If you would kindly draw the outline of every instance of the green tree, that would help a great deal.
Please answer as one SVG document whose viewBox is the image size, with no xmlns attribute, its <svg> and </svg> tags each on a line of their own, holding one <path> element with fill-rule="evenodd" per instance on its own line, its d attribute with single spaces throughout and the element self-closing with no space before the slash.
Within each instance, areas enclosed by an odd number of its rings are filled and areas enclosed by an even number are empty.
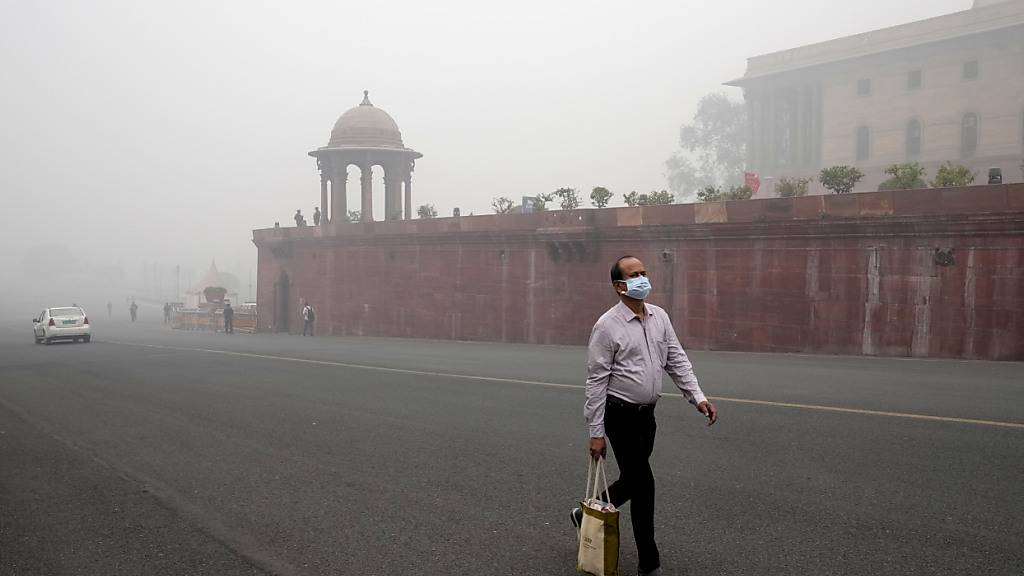
<svg viewBox="0 0 1024 576">
<path fill-rule="evenodd" d="M 739 185 L 742 181 L 746 160 L 746 146 L 747 134 L 746 107 L 743 102 L 733 100 L 721 93 L 711 93 L 702 98 L 691 123 L 681 126 L 679 140 L 680 150 L 666 161 L 669 189 L 683 196 L 690 194 L 700 189 L 700 183 L 709 183 L 713 186 Z"/>
<path fill-rule="evenodd" d="M 696 195 L 698 202 L 712 202 L 721 201 L 723 198 L 723 193 L 721 188 L 713 185 L 708 185 L 698 191 Z"/>
<path fill-rule="evenodd" d="M 722 195 L 722 200 L 747 200 L 752 198 L 753 194 L 753 190 L 747 186 L 732 186 L 728 192 L 724 192 Z"/>
<path fill-rule="evenodd" d="M 418 207 L 417 212 L 419 218 L 423 219 L 436 218 L 437 216 L 437 212 L 435 208 L 432 204 L 425 204 Z"/>
<path fill-rule="evenodd" d="M 842 166 L 835 166 L 823 169 L 819 175 L 819 180 L 824 187 L 834 193 L 839 194 L 850 193 L 856 185 L 865 176 L 858 168 L 844 165 Z"/>
<path fill-rule="evenodd" d="M 562 187 L 555 191 L 550 195 L 552 198 L 557 197 L 560 203 L 560 208 L 563 210 L 569 210 L 578 209 L 580 202 L 580 198 L 575 189 L 566 187 Z"/>
<path fill-rule="evenodd" d="M 348 221 L 353 223 L 361 221 L 361 212 L 357 210 L 353 211 L 348 211 Z"/>
<path fill-rule="evenodd" d="M 627 205 L 631 207 L 642 206 L 663 205 L 672 204 L 675 199 L 674 195 L 666 190 L 660 191 L 653 191 L 649 193 L 638 193 L 634 191 L 624 195 L 624 200 Z"/>
<path fill-rule="evenodd" d="M 975 181 L 977 174 L 969 169 L 968 167 L 947 161 L 939 169 L 934 180 L 931 181 L 931 186 L 936 188 L 968 186 Z"/>
<path fill-rule="evenodd" d="M 549 193 L 547 194 L 540 194 L 533 198 L 532 203 L 532 208 L 533 212 L 542 212 L 547 210 L 547 203 L 553 200 L 553 195 Z"/>
<path fill-rule="evenodd" d="M 928 184 L 924 179 L 925 175 L 925 171 L 916 161 L 911 163 L 895 164 L 886 169 L 885 173 L 890 175 L 890 178 L 882 183 L 879 187 L 879 191 L 894 190 L 903 190 L 927 188 Z"/>
<path fill-rule="evenodd" d="M 495 198 L 492 202 L 492 208 L 496 214 L 509 214 L 513 212 L 515 206 L 513 201 L 505 196 Z"/>
<path fill-rule="evenodd" d="M 740 200 L 745 200 L 750 199 L 753 195 L 753 190 L 747 186 L 732 186 L 729 190 L 725 191 L 720 187 L 708 185 L 697 192 L 697 200 L 700 202 L 710 202 Z"/>
<path fill-rule="evenodd" d="M 793 179 L 781 177 L 775 185 L 775 191 L 779 197 L 794 197 L 803 196 L 807 195 L 809 183 L 813 181 L 811 178 L 793 178 Z"/>
<path fill-rule="evenodd" d="M 675 200 L 674 194 L 666 190 L 659 191 L 652 191 L 647 197 L 647 203 L 644 205 L 665 205 L 672 204 Z"/>
<path fill-rule="evenodd" d="M 590 195 L 591 201 L 594 206 L 598 208 L 603 208 L 607 206 L 613 194 L 607 188 L 601 187 L 594 187 Z"/>
</svg>

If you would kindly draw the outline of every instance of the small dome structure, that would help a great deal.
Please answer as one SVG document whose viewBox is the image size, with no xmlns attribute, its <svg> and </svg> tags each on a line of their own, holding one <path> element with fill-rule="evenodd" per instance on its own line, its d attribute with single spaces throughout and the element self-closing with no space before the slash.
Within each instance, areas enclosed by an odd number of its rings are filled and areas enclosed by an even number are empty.
<svg viewBox="0 0 1024 576">
<path fill-rule="evenodd" d="M 400 131 L 396 122 L 388 113 L 381 109 L 373 106 L 368 97 L 368 91 L 364 91 L 364 98 L 361 104 L 346 111 L 337 121 L 332 130 L 327 148 L 404 148 Z"/>
<path fill-rule="evenodd" d="M 347 182 L 350 166 L 356 166 L 359 176 L 359 215 L 362 222 L 373 222 L 373 173 L 375 168 L 384 171 L 384 193 L 383 212 L 385 220 L 412 219 L 412 175 L 416 161 L 422 154 L 405 146 L 398 125 L 388 113 L 374 106 L 369 100 L 368 91 L 363 90 L 364 97 L 361 103 L 342 114 L 334 124 L 328 145 L 307 153 L 316 159 L 321 181 L 321 209 L 325 216 L 321 220 L 321 225 L 349 222 Z"/>
</svg>

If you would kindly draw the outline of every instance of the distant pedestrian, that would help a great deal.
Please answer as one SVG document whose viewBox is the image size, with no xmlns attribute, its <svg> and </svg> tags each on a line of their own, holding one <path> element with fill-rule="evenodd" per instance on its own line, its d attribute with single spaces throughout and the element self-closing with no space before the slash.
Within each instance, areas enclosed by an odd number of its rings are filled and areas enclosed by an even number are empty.
<svg viewBox="0 0 1024 576">
<path fill-rule="evenodd" d="M 234 311 L 230 303 L 231 302 L 225 302 L 225 306 L 223 311 L 224 327 L 225 334 L 233 334 L 233 319 Z"/>
<path fill-rule="evenodd" d="M 164 319 L 164 323 L 171 323 L 171 314 L 172 308 L 170 303 L 165 303 L 163 309 Z"/>
<path fill-rule="evenodd" d="M 320 208 L 315 206 L 315 210 L 313 214 L 313 221 L 315 226 L 319 226 L 321 222 L 321 215 Z"/>
<path fill-rule="evenodd" d="M 110 301 L 108 301 L 107 306 L 108 314 L 108 318 L 111 318 L 112 316 L 112 307 L 113 309 L 112 302 Z"/>
<path fill-rule="evenodd" d="M 133 298 L 131 304 L 129 308 L 131 320 L 132 322 L 136 322 L 138 307 Z"/>
<path fill-rule="evenodd" d="M 315 314 L 312 304 L 307 303 L 302 311 L 302 317 L 304 322 L 303 335 L 314 336 L 314 326 Z"/>
<path fill-rule="evenodd" d="M 645 302 L 652 288 L 644 264 L 636 257 L 626 256 L 616 261 L 611 270 L 611 283 L 620 301 L 600 317 L 593 328 L 589 343 L 585 392 L 584 414 L 589 430 L 589 453 L 594 460 L 606 455 L 606 436 L 611 445 L 620 473 L 619 477 L 600 498 L 618 508 L 630 501 L 632 526 L 638 554 L 639 576 L 661 574 L 659 551 L 654 539 L 655 481 L 649 460 L 654 446 L 656 427 L 654 410 L 661 393 L 662 372 L 667 372 L 683 395 L 712 425 L 718 418 L 716 408 L 703 394 L 686 353 L 680 344 L 669 317 L 663 309 Z M 575 508 L 570 515 L 578 530 L 583 516 L 580 508 Z M 689 498 L 701 505 L 700 496 Z"/>
<path fill-rule="evenodd" d="M 294 219 L 297 227 L 302 227 L 306 224 L 303 214 L 302 216 L 301 211 L 299 208 L 294 216 Z"/>
</svg>

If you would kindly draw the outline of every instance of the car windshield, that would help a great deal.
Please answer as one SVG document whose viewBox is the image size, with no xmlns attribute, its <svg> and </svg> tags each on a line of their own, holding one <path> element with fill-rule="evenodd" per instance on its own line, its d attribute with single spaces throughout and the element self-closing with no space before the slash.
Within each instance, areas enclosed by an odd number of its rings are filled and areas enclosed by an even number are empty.
<svg viewBox="0 0 1024 576">
<path fill-rule="evenodd" d="M 56 308 L 50 309 L 50 315 L 53 317 L 77 317 L 84 316 L 83 312 L 80 308 L 70 307 L 65 308 Z"/>
</svg>

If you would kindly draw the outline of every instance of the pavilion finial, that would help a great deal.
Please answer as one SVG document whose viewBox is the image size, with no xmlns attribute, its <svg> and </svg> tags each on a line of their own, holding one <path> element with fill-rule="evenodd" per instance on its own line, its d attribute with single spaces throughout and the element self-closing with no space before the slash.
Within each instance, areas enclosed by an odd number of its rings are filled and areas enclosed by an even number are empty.
<svg viewBox="0 0 1024 576">
<path fill-rule="evenodd" d="M 364 98 L 360 105 L 363 106 L 373 106 L 369 99 L 368 94 L 368 90 L 364 90 Z"/>
</svg>

